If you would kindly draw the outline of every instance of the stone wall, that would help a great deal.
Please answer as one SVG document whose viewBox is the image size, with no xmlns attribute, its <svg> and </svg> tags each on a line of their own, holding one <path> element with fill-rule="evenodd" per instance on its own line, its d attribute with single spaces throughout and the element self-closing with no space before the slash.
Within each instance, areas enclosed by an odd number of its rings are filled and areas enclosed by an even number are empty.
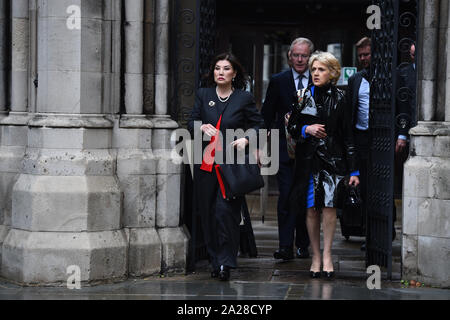
<svg viewBox="0 0 450 320">
<path fill-rule="evenodd" d="M 163 45 L 168 41 L 168 1 L 136 0 L 73 0 L 69 1 L 53 0 L 0 0 L 0 50 L 10 51 L 13 56 L 11 70 L 0 59 L 0 271 L 2 277 L 22 284 L 43 284 L 64 283 L 68 280 L 67 268 L 72 265 L 79 266 L 82 283 L 125 279 L 129 276 L 144 276 L 162 272 L 185 272 L 189 236 L 180 222 L 180 191 L 182 171 L 181 159 L 172 155 L 170 135 L 178 126 L 167 114 L 167 93 L 168 47 Z M 157 98 L 148 96 L 154 84 L 167 91 L 159 90 Z M 11 44 L 6 39 L 6 25 L 11 22 Z M 158 51 L 158 59 L 151 53 L 159 43 L 163 44 Z M 158 30 L 158 36 L 143 37 Z M 148 114 L 148 110 L 158 110 L 157 115 Z"/>
<path fill-rule="evenodd" d="M 423 1 L 419 2 L 421 10 L 419 18 L 420 34 L 417 48 L 418 74 L 418 125 L 410 130 L 411 142 L 410 155 L 404 167 L 403 196 L 403 244 L 402 248 L 403 278 L 418 280 L 426 284 L 442 287 L 450 287 L 450 125 L 450 106 L 447 102 L 450 92 L 449 82 L 450 70 L 448 46 L 449 42 L 449 6 L 448 1 Z"/>
</svg>

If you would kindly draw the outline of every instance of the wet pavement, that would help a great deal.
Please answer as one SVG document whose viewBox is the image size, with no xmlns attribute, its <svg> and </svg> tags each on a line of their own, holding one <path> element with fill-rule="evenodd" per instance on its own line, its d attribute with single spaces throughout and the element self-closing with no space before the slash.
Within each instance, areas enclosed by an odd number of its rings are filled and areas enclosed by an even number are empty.
<svg viewBox="0 0 450 320">
<path fill-rule="evenodd" d="M 92 286 L 82 285 L 81 289 L 70 290 L 66 286 L 56 287 L 22 287 L 0 279 L 0 300 L 33 300 L 37 299 L 72 300 L 238 300 L 393 300 L 450 300 L 450 290 L 428 287 L 411 288 L 402 286 L 400 273 L 401 235 L 401 214 L 396 224 L 397 238 L 393 243 L 393 280 L 386 280 L 384 271 L 380 289 L 368 290 L 367 281 L 370 274 L 366 274 L 365 253 L 359 249 L 365 238 L 351 237 L 347 242 L 341 234 L 338 221 L 333 248 L 333 255 L 336 277 L 332 280 L 309 278 L 310 259 L 296 259 L 285 262 L 273 259 L 273 252 L 278 248 L 278 240 L 276 216 L 276 197 L 270 196 L 265 222 L 261 222 L 259 211 L 259 196 L 248 196 L 248 203 L 258 250 L 258 257 L 252 258 L 242 256 L 238 258 L 239 269 L 232 270 L 230 282 L 223 282 L 211 278 L 207 261 L 197 262 L 196 272 L 184 275 L 171 274 L 163 276 L 157 275 L 139 279 L 131 279 L 121 282 Z"/>
</svg>

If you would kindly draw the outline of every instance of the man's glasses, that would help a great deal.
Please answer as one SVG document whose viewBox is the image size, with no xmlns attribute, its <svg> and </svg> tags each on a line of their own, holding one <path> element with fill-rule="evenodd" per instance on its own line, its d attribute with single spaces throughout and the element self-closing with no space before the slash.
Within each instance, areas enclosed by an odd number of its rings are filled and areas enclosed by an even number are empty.
<svg viewBox="0 0 450 320">
<path fill-rule="evenodd" d="M 307 59 L 311 56 L 307 55 L 303 55 L 294 53 L 290 55 L 295 59 L 298 59 L 300 57 L 303 59 Z"/>
</svg>

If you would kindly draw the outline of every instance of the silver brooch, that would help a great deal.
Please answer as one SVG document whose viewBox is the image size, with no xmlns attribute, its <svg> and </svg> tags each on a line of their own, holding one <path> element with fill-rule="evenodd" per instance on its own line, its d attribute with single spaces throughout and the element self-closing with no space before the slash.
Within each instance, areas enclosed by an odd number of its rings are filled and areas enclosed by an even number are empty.
<svg viewBox="0 0 450 320">
<path fill-rule="evenodd" d="M 210 101 L 209 104 L 210 107 L 214 107 L 215 106 L 215 102 L 214 101 Z"/>
</svg>

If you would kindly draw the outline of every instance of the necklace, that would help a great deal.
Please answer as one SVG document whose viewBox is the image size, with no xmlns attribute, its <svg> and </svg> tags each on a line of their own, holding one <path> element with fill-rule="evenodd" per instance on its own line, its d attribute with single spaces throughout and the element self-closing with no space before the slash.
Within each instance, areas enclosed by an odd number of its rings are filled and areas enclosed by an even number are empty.
<svg viewBox="0 0 450 320">
<path fill-rule="evenodd" d="M 230 94 L 225 98 L 221 98 L 218 92 L 217 87 L 216 88 L 216 93 L 219 100 L 219 101 L 223 103 L 227 101 L 230 97 L 233 92 L 233 90 L 231 90 Z"/>
</svg>

